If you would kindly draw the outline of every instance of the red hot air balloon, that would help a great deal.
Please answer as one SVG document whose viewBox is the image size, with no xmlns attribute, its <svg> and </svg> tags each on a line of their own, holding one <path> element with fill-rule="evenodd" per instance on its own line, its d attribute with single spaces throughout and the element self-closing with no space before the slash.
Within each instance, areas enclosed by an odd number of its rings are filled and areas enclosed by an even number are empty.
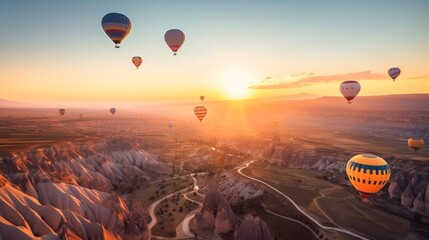
<svg viewBox="0 0 429 240">
<path fill-rule="evenodd" d="M 132 58 L 132 62 L 136 67 L 138 69 L 140 65 L 141 65 L 143 60 L 142 59 L 140 56 L 135 56 Z"/>
<path fill-rule="evenodd" d="M 115 48 L 119 48 L 119 44 L 127 37 L 131 30 L 132 26 L 131 20 L 126 16 L 120 13 L 107 13 L 103 18 L 101 23 L 103 29 L 108 36 L 115 44 Z"/>
<path fill-rule="evenodd" d="M 353 99 L 357 96 L 360 91 L 360 86 L 359 82 L 351 80 L 352 81 L 346 81 L 342 82 L 340 86 L 340 90 L 345 99 L 347 99 L 348 103 L 350 104 Z"/>
<path fill-rule="evenodd" d="M 200 121 L 201 123 L 202 121 L 203 120 L 207 113 L 207 109 L 203 106 L 198 106 L 194 108 L 194 112 L 196 116 Z"/>
<path fill-rule="evenodd" d="M 200 96 L 200 100 L 203 101 L 204 101 L 205 97 L 204 96 Z"/>
<path fill-rule="evenodd" d="M 174 54 L 172 55 L 176 55 L 176 53 L 185 41 L 185 36 L 183 32 L 181 30 L 177 29 L 171 29 L 167 31 L 164 36 L 165 41 Z"/>
</svg>

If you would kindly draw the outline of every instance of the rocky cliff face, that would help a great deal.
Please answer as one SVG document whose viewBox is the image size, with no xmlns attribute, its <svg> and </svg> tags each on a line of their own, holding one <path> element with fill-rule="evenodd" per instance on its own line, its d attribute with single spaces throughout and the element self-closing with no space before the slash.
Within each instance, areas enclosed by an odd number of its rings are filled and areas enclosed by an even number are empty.
<svg viewBox="0 0 429 240">
<path fill-rule="evenodd" d="M 398 201 L 403 206 L 415 213 L 419 213 L 425 216 L 429 216 L 429 164 L 423 162 L 399 159 L 388 155 L 385 159 L 389 164 L 392 170 L 391 179 L 388 184 L 388 192 L 390 199 Z M 271 144 L 266 150 L 263 159 L 269 163 L 280 165 L 290 168 L 305 169 L 313 169 L 330 172 L 338 175 L 341 180 L 345 173 L 345 166 L 348 160 L 357 153 L 348 152 L 340 149 L 328 149 L 313 147 L 315 148 L 305 148 L 298 144 L 292 142 L 283 144 L 275 143 Z"/>
<path fill-rule="evenodd" d="M 254 217 L 250 215 L 246 215 L 243 219 L 240 224 L 237 228 L 235 232 L 235 240 L 269 240 L 273 239 L 272 237 L 269 229 L 265 222 L 258 217 Z"/>
<path fill-rule="evenodd" d="M 134 201 L 126 201 L 116 194 L 112 189 L 127 190 L 133 187 L 136 182 L 146 178 L 151 174 L 170 174 L 171 170 L 154 156 L 141 150 L 134 150 L 126 140 L 111 139 L 105 143 L 94 145 L 66 145 L 35 150 L 0 158 L 0 168 L 2 173 L 0 181 L 0 206 L 1 211 L 0 224 L 0 238 L 7 239 L 34 239 L 39 237 L 52 239 L 56 239 L 65 237 L 73 239 L 150 239 L 150 233 L 144 219 L 145 213 L 141 205 Z"/>
<path fill-rule="evenodd" d="M 265 191 L 257 185 L 253 183 L 249 180 L 239 176 L 230 173 L 226 173 L 224 179 L 219 182 L 218 186 L 218 190 L 224 195 L 227 200 L 231 205 L 235 205 L 241 201 L 244 201 L 262 195 Z"/>
<path fill-rule="evenodd" d="M 230 206 L 221 193 L 217 190 L 217 186 L 215 184 L 211 184 L 207 190 L 203 205 L 200 212 L 196 214 L 195 218 L 197 227 L 202 229 L 204 228 L 213 227 L 216 233 L 226 233 L 234 230 L 237 224 L 237 219 L 232 210 Z"/>
</svg>

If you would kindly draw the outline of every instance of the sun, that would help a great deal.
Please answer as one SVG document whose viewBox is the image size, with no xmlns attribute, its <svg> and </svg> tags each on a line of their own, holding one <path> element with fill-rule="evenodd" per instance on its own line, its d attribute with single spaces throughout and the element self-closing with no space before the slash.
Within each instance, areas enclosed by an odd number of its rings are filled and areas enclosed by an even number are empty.
<svg viewBox="0 0 429 240">
<path fill-rule="evenodd" d="M 242 73 L 234 73 L 222 79 L 222 84 L 225 91 L 225 97 L 229 99 L 237 100 L 249 98 L 250 92 L 249 86 L 253 84 L 251 84 L 252 78 L 250 75 Z"/>
<path fill-rule="evenodd" d="M 232 80 L 225 84 L 225 87 L 229 98 L 234 99 L 243 99 L 247 97 L 248 97 L 249 93 L 248 85 L 245 80 L 239 79 L 232 79 Z"/>
</svg>

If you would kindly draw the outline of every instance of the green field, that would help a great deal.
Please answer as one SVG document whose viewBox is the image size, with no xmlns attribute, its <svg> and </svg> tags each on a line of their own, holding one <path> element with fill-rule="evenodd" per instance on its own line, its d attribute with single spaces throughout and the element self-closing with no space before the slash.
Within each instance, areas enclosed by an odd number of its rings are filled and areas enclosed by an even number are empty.
<svg viewBox="0 0 429 240">
<path fill-rule="evenodd" d="M 156 181 L 142 185 L 139 189 L 133 192 L 130 197 L 139 201 L 140 201 L 143 206 L 148 206 L 152 203 L 159 199 L 168 194 L 190 186 L 193 184 L 193 180 L 189 176 L 183 177 L 171 178 L 163 180 Z"/>
<path fill-rule="evenodd" d="M 155 212 L 158 221 L 151 231 L 153 235 L 162 236 L 174 237 L 176 234 L 176 227 L 187 214 L 191 211 L 197 208 L 198 205 L 184 198 L 182 194 L 176 194 L 172 197 L 166 199 L 162 202 L 156 207 Z"/>
</svg>

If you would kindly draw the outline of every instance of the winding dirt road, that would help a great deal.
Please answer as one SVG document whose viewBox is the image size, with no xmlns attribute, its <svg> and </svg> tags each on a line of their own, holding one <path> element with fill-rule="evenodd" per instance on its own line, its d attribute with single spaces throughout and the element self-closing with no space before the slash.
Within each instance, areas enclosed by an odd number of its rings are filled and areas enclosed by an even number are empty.
<svg viewBox="0 0 429 240">
<path fill-rule="evenodd" d="M 237 170 L 238 173 L 243 176 L 247 178 L 260 183 L 270 188 L 290 201 L 297 210 L 299 211 L 318 226 L 323 229 L 327 230 L 331 230 L 347 234 L 354 237 L 365 240 L 369 240 L 367 238 L 342 227 L 333 227 L 325 226 L 323 225 L 310 215 L 308 214 L 304 211 L 289 197 L 274 187 L 267 183 L 261 180 L 248 176 L 241 172 L 244 168 L 246 168 L 255 161 L 251 161 L 247 163 L 242 167 Z M 334 223 L 335 225 L 340 226 L 338 225 Z"/>
<path fill-rule="evenodd" d="M 199 205 L 198 208 L 188 213 L 185 217 L 179 224 L 176 228 L 176 237 L 172 238 L 157 236 L 152 236 L 153 238 L 160 239 L 181 239 L 185 238 L 194 237 L 194 235 L 189 228 L 189 224 L 192 219 L 195 215 L 202 207 L 202 203 L 196 201 L 188 197 L 187 195 L 198 191 L 199 189 L 197 180 L 196 180 L 191 173 L 190 175 L 193 180 L 193 190 L 186 192 L 189 187 L 180 190 L 167 195 L 149 205 L 148 210 L 151 217 L 151 221 L 148 225 L 149 229 L 152 229 L 157 223 L 157 218 L 155 212 L 156 207 L 164 200 L 171 197 L 176 194 L 185 192 L 184 196 L 187 200 L 195 203 Z M 198 173 L 201 174 L 206 174 L 204 173 Z"/>
</svg>

